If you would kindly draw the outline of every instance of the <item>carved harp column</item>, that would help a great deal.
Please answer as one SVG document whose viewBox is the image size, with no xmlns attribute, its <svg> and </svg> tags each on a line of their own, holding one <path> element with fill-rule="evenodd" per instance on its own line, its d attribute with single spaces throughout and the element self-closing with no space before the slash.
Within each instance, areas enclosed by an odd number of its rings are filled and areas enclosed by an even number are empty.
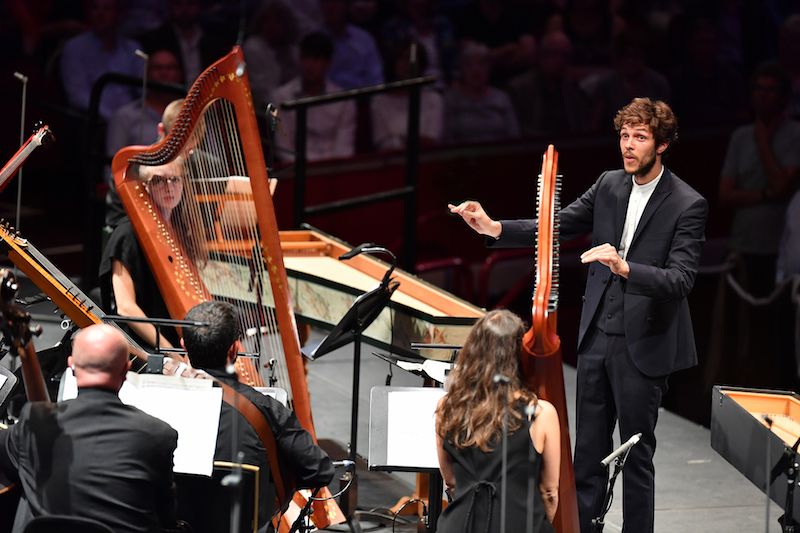
<svg viewBox="0 0 800 533">
<path fill-rule="evenodd" d="M 560 178 L 557 174 L 558 154 L 550 144 L 543 158 L 541 173 L 538 178 L 536 212 L 538 221 L 536 245 L 536 276 L 532 307 L 532 326 L 524 337 L 522 357 L 524 371 L 529 385 L 542 398 L 552 403 L 558 413 L 561 431 L 561 463 L 559 493 L 559 505 L 553 524 L 558 533 L 577 533 L 579 528 L 574 471 L 572 459 L 561 352 L 561 342 L 556 332 L 559 282 L 559 228 L 558 213 L 560 209 Z"/>
</svg>

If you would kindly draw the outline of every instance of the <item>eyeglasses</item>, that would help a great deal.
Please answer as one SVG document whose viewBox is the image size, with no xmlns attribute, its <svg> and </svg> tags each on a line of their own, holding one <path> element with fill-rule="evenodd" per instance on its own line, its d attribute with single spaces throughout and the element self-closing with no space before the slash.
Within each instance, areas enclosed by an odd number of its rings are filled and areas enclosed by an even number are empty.
<svg viewBox="0 0 800 533">
<path fill-rule="evenodd" d="M 156 186 L 162 186 L 168 183 L 175 185 L 182 183 L 183 179 L 181 176 L 166 176 L 154 175 L 147 183 Z"/>
</svg>

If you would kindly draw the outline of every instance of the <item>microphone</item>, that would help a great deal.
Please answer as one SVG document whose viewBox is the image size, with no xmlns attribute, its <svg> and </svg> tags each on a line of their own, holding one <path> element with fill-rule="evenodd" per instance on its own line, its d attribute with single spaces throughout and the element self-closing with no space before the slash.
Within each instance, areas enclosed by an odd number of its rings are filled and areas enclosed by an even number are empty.
<svg viewBox="0 0 800 533">
<path fill-rule="evenodd" d="M 13 75 L 16 78 L 24 84 L 28 82 L 28 77 L 19 72 L 15 71 Z"/>
<path fill-rule="evenodd" d="M 498 384 L 509 385 L 510 383 L 510 378 L 504 375 L 498 373 L 493 376 L 493 382 Z"/>
<path fill-rule="evenodd" d="M 339 256 L 338 260 L 347 260 L 360 254 L 366 248 L 373 247 L 375 243 L 362 243 L 343 255 Z"/>
<path fill-rule="evenodd" d="M 355 461 L 349 460 L 341 460 L 339 461 L 332 461 L 332 464 L 334 468 L 341 467 L 346 467 L 348 468 L 352 466 L 355 466 Z"/>
<path fill-rule="evenodd" d="M 627 452 L 629 449 L 639 442 L 642 435 L 642 433 L 638 433 L 634 435 L 627 441 L 601 461 L 601 464 L 606 468 L 613 460 Z"/>
<path fill-rule="evenodd" d="M 146 61 L 149 59 L 149 55 L 139 49 L 135 50 L 135 55 L 142 59 Z"/>
</svg>

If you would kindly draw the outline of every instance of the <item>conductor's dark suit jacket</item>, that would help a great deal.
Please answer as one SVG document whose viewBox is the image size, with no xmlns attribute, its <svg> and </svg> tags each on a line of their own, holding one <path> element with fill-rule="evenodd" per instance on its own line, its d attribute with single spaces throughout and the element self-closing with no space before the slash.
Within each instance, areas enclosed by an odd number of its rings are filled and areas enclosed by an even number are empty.
<svg viewBox="0 0 800 533">
<path fill-rule="evenodd" d="M 694 284 L 700 259 L 708 208 L 707 200 L 666 168 L 645 209 L 638 225 L 626 259 L 631 268 L 624 290 L 624 330 L 630 355 L 637 368 L 647 376 L 663 376 L 697 364 L 697 355 L 687 298 Z M 632 183 L 632 177 L 622 170 L 604 172 L 588 191 L 560 212 L 560 239 L 564 241 L 592 231 L 592 246 L 608 243 L 619 249 Z M 594 327 L 596 315 L 607 284 L 612 283 L 612 274 L 609 268 L 595 261 L 589 267 L 578 338 L 579 350 L 590 328 Z M 502 221 L 503 230 L 500 238 L 492 245 L 504 247 L 535 246 L 536 220 Z"/>
<path fill-rule="evenodd" d="M 23 492 L 14 526 L 14 533 L 21 532 L 28 521 L 41 515 L 64 514 L 91 518 L 106 524 L 115 532 L 157 532 L 160 525 L 174 525 L 175 501 L 173 474 L 173 452 L 177 444 L 177 432 L 164 422 L 121 402 L 114 391 L 96 388 L 81 388 L 76 399 L 57 403 L 37 402 L 25 404 L 18 423 L 0 434 L 0 468 L 9 478 L 21 484 Z"/>
</svg>

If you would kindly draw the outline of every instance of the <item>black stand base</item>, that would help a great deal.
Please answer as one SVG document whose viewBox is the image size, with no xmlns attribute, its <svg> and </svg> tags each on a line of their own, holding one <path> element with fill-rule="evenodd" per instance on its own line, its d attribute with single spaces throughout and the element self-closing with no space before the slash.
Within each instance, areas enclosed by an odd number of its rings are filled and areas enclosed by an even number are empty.
<svg viewBox="0 0 800 533">
<path fill-rule="evenodd" d="M 358 480 L 356 472 L 352 472 L 348 471 L 339 479 L 340 483 L 340 490 L 344 489 L 349 482 L 350 484 L 349 488 L 339 496 L 339 506 L 345 516 L 352 517 L 356 511 L 358 498 L 357 482 Z"/>
<path fill-rule="evenodd" d="M 800 531 L 800 523 L 791 518 L 786 523 L 786 516 L 785 514 L 778 518 L 778 521 L 782 528 L 782 531 L 787 532 L 796 532 Z"/>
</svg>

